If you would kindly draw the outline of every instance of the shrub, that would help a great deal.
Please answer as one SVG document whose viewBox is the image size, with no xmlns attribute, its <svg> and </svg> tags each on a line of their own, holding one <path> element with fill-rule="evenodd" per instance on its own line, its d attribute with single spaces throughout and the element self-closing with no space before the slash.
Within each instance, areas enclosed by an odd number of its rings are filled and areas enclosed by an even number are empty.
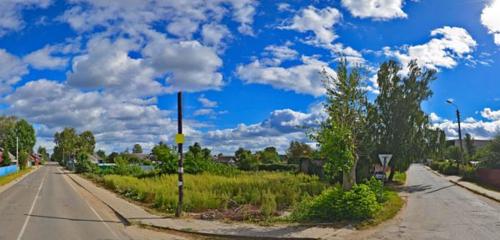
<svg viewBox="0 0 500 240">
<path fill-rule="evenodd" d="M 98 169 L 97 165 L 96 165 L 89 160 L 87 159 L 82 159 L 75 162 L 75 172 L 78 173 L 94 173 L 98 171 Z"/>
<path fill-rule="evenodd" d="M 382 181 L 378 180 L 374 177 L 372 177 L 366 184 L 368 185 L 371 190 L 375 193 L 377 200 L 377 202 L 381 203 L 386 201 L 386 197 L 384 191 L 384 189 Z"/>
<path fill-rule="evenodd" d="M 364 184 L 360 184 L 354 186 L 351 190 L 345 191 L 338 185 L 322 192 L 319 196 L 312 198 L 307 198 L 298 205 L 292 214 L 292 218 L 299 221 L 329 221 L 352 220 L 361 220 L 373 217 L 376 212 L 382 207 L 377 201 L 377 195 L 371 190 L 369 186 Z"/>
<path fill-rule="evenodd" d="M 258 166 L 258 170 L 263 171 L 284 171 L 297 172 L 299 167 L 298 168 L 298 164 L 261 164 L 259 165 Z"/>
<path fill-rule="evenodd" d="M 137 165 L 133 164 L 129 164 L 128 161 L 120 156 L 119 156 L 115 158 L 115 164 L 116 164 L 112 169 L 113 174 L 122 175 L 127 175 L 138 176 L 143 174 L 143 171 L 141 167 Z"/>
<path fill-rule="evenodd" d="M 476 180 L 476 168 L 470 165 L 465 165 L 461 167 L 460 172 L 464 180 L 467 180 L 472 181 Z"/>
</svg>

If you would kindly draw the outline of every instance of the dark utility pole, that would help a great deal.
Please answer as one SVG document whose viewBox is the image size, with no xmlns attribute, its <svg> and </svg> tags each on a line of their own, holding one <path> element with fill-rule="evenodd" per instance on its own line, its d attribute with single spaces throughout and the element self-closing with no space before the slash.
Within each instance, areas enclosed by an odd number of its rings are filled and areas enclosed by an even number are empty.
<svg viewBox="0 0 500 240">
<path fill-rule="evenodd" d="M 446 100 L 447 103 L 454 106 L 456 108 L 456 112 L 458 124 L 459 143 L 460 145 L 460 159 L 461 160 L 457 161 L 457 169 L 459 172 L 460 161 L 462 161 L 463 163 L 464 158 L 464 154 L 462 140 L 461 127 L 460 114 L 459 110 L 458 105 L 455 104 L 453 99 L 450 99 Z"/>
<path fill-rule="evenodd" d="M 183 153 L 182 120 L 182 92 L 179 91 L 177 95 L 178 105 L 178 134 L 176 137 L 176 141 L 178 145 L 178 151 L 179 155 L 178 162 L 178 203 L 176 211 L 176 217 L 180 217 L 182 212 L 183 198 Z"/>
<path fill-rule="evenodd" d="M 463 162 L 464 158 L 463 160 L 464 153 L 462 139 L 461 128 L 460 113 L 457 106 L 456 115 L 457 115 L 458 127 L 459 140 L 460 146 L 461 156 L 461 161 Z M 459 171 L 459 165 L 461 164 L 458 164 L 457 168 L 458 168 Z"/>
</svg>

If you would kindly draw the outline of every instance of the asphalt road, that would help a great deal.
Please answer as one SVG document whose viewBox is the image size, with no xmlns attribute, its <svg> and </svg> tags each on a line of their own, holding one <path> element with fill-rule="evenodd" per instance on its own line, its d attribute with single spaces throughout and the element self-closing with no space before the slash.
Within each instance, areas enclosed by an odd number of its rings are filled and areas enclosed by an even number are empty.
<svg viewBox="0 0 500 240">
<path fill-rule="evenodd" d="M 185 239 L 182 237 L 174 236 L 132 226 L 127 228 L 112 211 L 87 192 L 79 187 L 66 176 L 54 164 L 43 167 L 0 194 L 0 240 L 31 239 L 70 239 L 74 240 L 83 239 Z"/>
<path fill-rule="evenodd" d="M 405 190 L 408 196 L 406 208 L 392 221 L 386 223 L 374 230 L 370 231 L 364 236 L 357 236 L 366 239 L 431 239 L 435 240 L 442 239 L 464 240 L 485 239 L 497 240 L 500 239 L 500 203 L 491 200 L 475 194 L 465 189 L 451 183 L 442 177 L 435 174 L 423 166 L 414 164 L 409 168 L 407 186 Z"/>
</svg>

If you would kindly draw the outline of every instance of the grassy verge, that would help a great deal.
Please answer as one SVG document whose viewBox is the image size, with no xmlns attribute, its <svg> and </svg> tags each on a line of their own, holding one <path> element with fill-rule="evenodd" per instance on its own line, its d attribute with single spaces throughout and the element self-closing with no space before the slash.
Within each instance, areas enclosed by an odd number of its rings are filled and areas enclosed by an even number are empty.
<svg viewBox="0 0 500 240">
<path fill-rule="evenodd" d="M 281 173 L 255 172 L 253 173 L 242 173 L 235 176 L 218 176 L 205 173 L 195 175 L 185 174 L 185 195 L 183 207 L 185 211 L 195 213 L 208 213 L 209 218 L 228 218 L 234 220 L 257 220 L 277 215 L 281 211 L 287 210 L 305 197 L 319 195 L 327 186 L 316 177 L 299 174 Z M 164 175 L 157 177 L 141 178 L 113 175 L 102 176 L 101 182 L 105 187 L 133 200 L 140 202 L 164 213 L 172 213 L 177 205 L 177 175 Z"/>
<path fill-rule="evenodd" d="M 360 229 L 365 229 L 370 227 L 375 226 L 383 222 L 393 218 L 400 210 L 404 206 L 405 202 L 395 191 L 389 190 L 384 190 L 387 197 L 387 201 L 382 204 L 382 209 L 378 212 L 377 212 L 373 218 L 363 221 L 356 226 Z"/>
<path fill-rule="evenodd" d="M 407 176 L 406 173 L 407 172 L 395 172 L 393 181 L 394 181 L 395 184 L 400 185 L 404 185 L 406 181 Z"/>
<path fill-rule="evenodd" d="M 27 168 L 25 169 L 24 169 L 15 173 L 0 177 L 0 186 L 1 186 L 5 185 L 14 180 L 28 173 L 33 169 L 31 168 Z"/>
</svg>

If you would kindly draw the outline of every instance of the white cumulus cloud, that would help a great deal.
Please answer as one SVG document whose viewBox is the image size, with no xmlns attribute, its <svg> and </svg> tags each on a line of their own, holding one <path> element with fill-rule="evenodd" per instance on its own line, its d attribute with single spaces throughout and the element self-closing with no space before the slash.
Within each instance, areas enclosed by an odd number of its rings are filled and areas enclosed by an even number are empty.
<svg viewBox="0 0 500 240">
<path fill-rule="evenodd" d="M 481 16 L 481 20 L 482 24 L 488 28 L 490 34 L 493 34 L 495 44 L 500 45 L 500 0 L 492 0 L 492 2 L 491 3 L 486 5 L 482 12 Z"/>
<path fill-rule="evenodd" d="M 365 18 L 373 18 L 379 20 L 386 20 L 396 18 L 406 18 L 407 15 L 402 9 L 404 1 L 402 0 L 342 0 L 342 5 L 349 10 L 352 15 L 356 17 Z"/>
</svg>

